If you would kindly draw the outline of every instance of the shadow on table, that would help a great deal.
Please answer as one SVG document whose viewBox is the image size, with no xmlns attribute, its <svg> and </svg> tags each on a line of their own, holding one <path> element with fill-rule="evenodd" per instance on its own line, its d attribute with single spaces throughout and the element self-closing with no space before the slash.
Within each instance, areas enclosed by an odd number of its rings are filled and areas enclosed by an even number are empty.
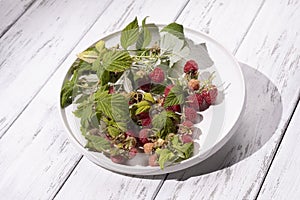
<svg viewBox="0 0 300 200">
<path fill-rule="evenodd" d="M 276 86 L 264 75 L 246 64 L 240 63 L 244 75 L 246 87 L 246 92 L 245 111 L 239 127 L 230 140 L 216 153 L 204 161 L 190 168 L 169 174 L 167 179 L 172 179 L 185 180 L 191 177 L 209 173 L 228 167 L 250 156 L 261 148 L 272 136 L 275 132 L 282 116 L 282 106 L 281 97 Z"/>
</svg>

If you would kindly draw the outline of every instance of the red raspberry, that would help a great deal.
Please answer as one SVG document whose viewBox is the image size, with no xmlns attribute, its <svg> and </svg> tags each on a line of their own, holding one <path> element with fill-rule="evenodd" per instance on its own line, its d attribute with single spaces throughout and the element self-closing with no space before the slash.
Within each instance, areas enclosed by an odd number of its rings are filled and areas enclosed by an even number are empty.
<svg viewBox="0 0 300 200">
<path fill-rule="evenodd" d="M 162 83 L 164 81 L 165 77 L 164 71 L 161 68 L 157 67 L 149 74 L 149 76 L 152 82 L 157 83 Z"/>
<path fill-rule="evenodd" d="M 138 152 L 138 150 L 134 147 L 130 149 L 129 154 L 129 159 L 131 159 L 136 156 L 136 155 Z"/>
<path fill-rule="evenodd" d="M 156 154 L 152 154 L 154 155 L 149 156 L 149 160 L 148 161 L 150 166 L 158 166 L 158 158 Z"/>
<path fill-rule="evenodd" d="M 190 121 L 194 123 L 198 122 L 197 121 L 198 116 L 196 111 L 195 109 L 190 107 L 186 107 L 184 112 L 185 116 L 185 119 Z"/>
<path fill-rule="evenodd" d="M 115 87 L 111 86 L 109 88 L 109 94 L 113 94 L 114 92 L 114 88 Z"/>
<path fill-rule="evenodd" d="M 203 102 L 203 97 L 199 94 L 195 93 L 197 94 L 193 94 L 187 97 L 188 102 L 190 107 L 194 108 L 196 110 L 200 110 L 199 107 L 200 107 L 199 104 L 200 106 Z"/>
<path fill-rule="evenodd" d="M 194 108 L 195 110 L 202 111 L 206 110 L 208 107 L 204 99 L 204 97 L 202 93 L 201 94 L 197 93 L 192 95 L 191 95 L 187 97 L 188 101 L 190 107 Z"/>
<path fill-rule="evenodd" d="M 201 92 L 201 95 L 205 101 L 207 105 L 208 106 L 209 106 L 215 103 L 216 102 L 217 94 L 218 96 L 218 91 L 215 85 L 213 85 L 208 89 L 206 89 Z"/>
<path fill-rule="evenodd" d="M 139 114 L 138 115 L 139 119 L 143 119 L 151 117 L 150 116 L 148 112 L 143 112 Z"/>
<path fill-rule="evenodd" d="M 151 125 L 151 119 L 152 118 L 149 117 L 141 119 L 141 123 L 143 127 L 150 127 Z"/>
<path fill-rule="evenodd" d="M 138 87 L 142 90 L 146 92 L 149 92 L 151 89 L 151 85 L 150 81 L 148 77 L 144 77 L 139 79 L 138 78 L 137 83 Z"/>
<path fill-rule="evenodd" d="M 123 156 L 119 155 L 113 155 L 115 156 L 110 156 L 110 158 L 112 161 L 112 162 L 116 163 L 121 164 L 125 162 L 125 158 Z"/>
<path fill-rule="evenodd" d="M 183 135 L 181 139 L 183 143 L 188 143 L 193 142 L 193 140 L 191 136 L 186 134 L 184 135 Z"/>
<path fill-rule="evenodd" d="M 139 132 L 139 139 L 140 143 L 144 144 L 149 142 L 148 138 L 150 130 L 150 129 L 145 128 L 143 129 Z"/>
<path fill-rule="evenodd" d="M 166 87 L 164 91 L 165 98 L 167 96 L 168 96 L 169 93 L 171 89 L 174 85 L 170 85 L 166 86 Z"/>
<path fill-rule="evenodd" d="M 146 92 L 150 92 L 151 88 L 151 84 L 149 84 L 151 83 L 140 86 L 140 89 Z"/>
<path fill-rule="evenodd" d="M 194 125 L 191 121 L 187 120 L 183 122 L 182 125 L 190 128 L 194 126 Z"/>
<path fill-rule="evenodd" d="M 193 74 L 198 71 L 198 65 L 194 60 L 190 60 L 188 61 L 187 61 L 184 67 L 184 73 L 193 73 Z"/>
<path fill-rule="evenodd" d="M 174 106 L 170 106 L 166 108 L 166 110 L 174 112 L 180 112 L 181 110 L 181 109 L 180 105 L 172 105 Z"/>
</svg>

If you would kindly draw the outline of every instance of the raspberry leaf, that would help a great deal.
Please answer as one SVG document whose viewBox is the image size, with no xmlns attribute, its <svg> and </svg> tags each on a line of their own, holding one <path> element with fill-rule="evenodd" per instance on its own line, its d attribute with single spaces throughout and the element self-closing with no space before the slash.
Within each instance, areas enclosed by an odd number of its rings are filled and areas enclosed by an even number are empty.
<svg viewBox="0 0 300 200">
<path fill-rule="evenodd" d="M 137 110 L 135 112 L 136 116 L 137 115 L 144 112 L 149 111 L 151 107 L 148 101 L 143 100 L 143 101 L 140 102 L 136 104 Z"/>
<path fill-rule="evenodd" d="M 121 46 L 125 49 L 126 49 L 130 46 L 134 44 L 138 39 L 139 35 L 139 29 L 137 17 L 123 29 L 121 33 Z"/>
<path fill-rule="evenodd" d="M 157 114 L 153 117 L 152 122 L 153 128 L 157 130 L 156 135 L 158 137 L 163 139 L 170 133 L 172 133 L 176 131 L 176 126 L 175 126 L 173 121 L 174 117 L 173 114 L 171 117 L 170 112 L 171 111 L 162 111 L 161 113 Z"/>
<path fill-rule="evenodd" d="M 113 50 L 106 52 L 103 57 L 103 66 L 107 71 L 116 72 L 122 72 L 131 67 L 132 61 L 132 59 L 127 51 L 120 51 Z"/>
<path fill-rule="evenodd" d="M 161 31 L 162 32 L 166 32 L 171 34 L 182 40 L 184 40 L 185 39 L 184 34 L 184 29 L 182 25 L 180 24 L 178 24 L 174 22 L 172 23 L 171 23 L 163 28 Z"/>
<path fill-rule="evenodd" d="M 187 57 L 189 55 L 190 51 L 189 47 L 188 47 L 186 42 L 182 39 L 180 39 L 174 35 L 170 34 L 171 33 L 167 33 L 161 36 L 160 46 L 162 53 L 162 55 L 169 55 L 169 59 L 170 61 L 169 65 L 170 67 L 174 65 L 173 64 L 182 59 Z"/>
<path fill-rule="evenodd" d="M 78 74 L 77 70 L 75 70 L 72 76 L 71 80 L 67 80 L 63 85 L 60 96 L 61 98 L 61 107 L 64 108 L 71 104 L 73 99 L 71 98 L 73 98 L 75 94 L 77 89 L 76 90 L 76 85 L 78 78 Z"/>
<path fill-rule="evenodd" d="M 87 51 L 82 52 L 77 55 L 78 58 L 89 63 L 91 63 L 95 62 L 98 56 L 98 53 L 95 51 L 91 50 L 87 50 Z"/>
<path fill-rule="evenodd" d="M 186 92 L 183 87 L 184 86 L 178 85 L 174 85 L 176 86 L 172 87 L 168 95 L 165 99 L 164 107 L 166 108 L 170 106 L 183 104 L 185 102 Z"/>
<path fill-rule="evenodd" d="M 99 152 L 108 151 L 110 148 L 110 142 L 108 141 L 104 138 L 99 136 L 93 135 L 86 135 L 85 137 L 88 141 L 85 147 L 89 149 L 90 150 Z"/>
<path fill-rule="evenodd" d="M 126 98 L 123 95 L 119 94 L 108 94 L 107 91 L 103 91 L 105 92 L 99 92 L 95 93 L 96 107 L 96 111 L 105 115 L 116 122 L 126 122 L 128 119 L 129 115 L 128 102 Z"/>
<path fill-rule="evenodd" d="M 183 143 L 179 141 L 179 137 L 177 135 L 175 136 L 174 136 L 171 142 L 172 144 L 172 149 L 173 147 L 176 151 L 178 156 L 182 158 L 182 159 L 186 159 L 192 156 L 193 150 L 193 142 L 191 142 L 184 144 Z"/>
<path fill-rule="evenodd" d="M 176 158 L 176 157 L 174 153 L 168 149 L 157 149 L 156 152 L 159 156 L 158 162 L 159 164 L 161 169 L 164 169 L 165 165 L 167 162 L 171 162 L 177 159 Z"/>
<path fill-rule="evenodd" d="M 146 21 L 147 17 L 145 17 L 142 22 L 142 28 L 137 41 L 136 44 L 136 48 L 139 49 L 143 49 L 149 45 L 152 39 L 152 36 L 150 30 L 149 31 L 147 24 L 146 26 Z"/>
</svg>

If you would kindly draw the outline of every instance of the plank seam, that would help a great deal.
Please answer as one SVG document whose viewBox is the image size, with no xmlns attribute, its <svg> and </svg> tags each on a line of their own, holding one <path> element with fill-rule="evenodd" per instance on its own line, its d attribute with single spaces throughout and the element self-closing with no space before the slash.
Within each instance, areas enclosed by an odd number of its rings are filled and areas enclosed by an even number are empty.
<svg viewBox="0 0 300 200">
<path fill-rule="evenodd" d="M 73 48 L 72 47 L 68 53 L 67 53 L 65 57 L 63 57 L 61 61 L 50 75 L 38 90 L 33 96 L 30 101 L 26 104 L 19 114 L 15 117 L 5 130 L 4 130 L 2 135 L 0 135 L 0 140 L 5 136 L 8 131 L 12 126 L 19 118 L 22 114 L 36 97 L 49 81 L 52 77 L 57 71 L 60 67 L 70 55 L 75 48 L 95 24 L 99 18 L 103 15 L 105 11 L 112 3 L 112 1 L 109 1 L 109 2 L 105 7 L 101 13 L 97 16 L 95 20 L 91 25 L 83 34 L 75 44 Z"/>
<path fill-rule="evenodd" d="M 257 17 L 261 11 L 263 6 L 264 5 L 266 0 L 263 0 L 260 6 L 256 12 L 246 31 L 242 38 L 237 46 L 233 51 L 233 55 L 235 55 L 241 46 L 243 42 L 248 34 L 248 33 L 255 21 Z"/>
<path fill-rule="evenodd" d="M 28 4 L 29 5 L 26 5 L 24 10 L 16 19 L 12 21 L 12 23 L 5 28 L 2 32 L 1 34 L 0 32 L 0 39 L 7 33 L 20 18 L 29 10 L 36 1 L 37 0 L 33 0 L 33 1 Z"/>
<path fill-rule="evenodd" d="M 300 90 L 299 88 L 298 93 L 294 107 L 291 113 L 288 118 L 288 119 L 283 128 L 281 136 L 280 136 L 278 144 L 275 147 L 275 151 L 271 158 L 271 160 L 267 169 L 266 173 L 264 175 L 258 190 L 256 195 L 255 198 L 255 199 L 259 199 L 258 198 L 264 185 L 266 179 L 268 175 L 272 165 L 278 152 L 284 137 L 289 127 L 290 123 L 291 122 L 294 115 L 298 106 L 300 106 Z"/>
<path fill-rule="evenodd" d="M 73 173 L 73 172 L 79 164 L 83 157 L 82 155 L 81 155 L 77 162 L 75 164 L 68 172 L 67 176 L 63 182 L 55 193 L 52 199 L 53 200 L 54 200 L 65 184 L 69 178 Z"/>
</svg>

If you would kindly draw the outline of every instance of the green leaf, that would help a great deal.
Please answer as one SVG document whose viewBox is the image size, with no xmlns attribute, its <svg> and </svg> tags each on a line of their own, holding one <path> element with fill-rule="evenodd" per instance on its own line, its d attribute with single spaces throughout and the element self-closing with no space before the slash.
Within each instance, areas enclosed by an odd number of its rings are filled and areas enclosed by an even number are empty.
<svg viewBox="0 0 300 200">
<path fill-rule="evenodd" d="M 95 47 L 100 54 L 105 48 L 105 42 L 102 40 L 98 41 L 95 45 Z"/>
<path fill-rule="evenodd" d="M 136 17 L 135 19 L 124 28 L 121 33 L 121 46 L 125 49 L 126 49 L 130 46 L 134 44 L 137 40 L 139 35 L 139 30 L 138 21 Z"/>
<path fill-rule="evenodd" d="M 73 112 L 75 116 L 81 119 L 81 121 L 85 121 L 86 119 L 86 121 L 90 120 L 91 117 L 93 113 L 93 101 L 91 97 L 85 100 L 77 106 L 77 109 Z"/>
<path fill-rule="evenodd" d="M 157 114 L 153 117 L 152 122 L 153 128 L 158 130 L 156 134 L 156 136 L 163 139 L 170 133 L 174 133 L 176 130 L 176 126 L 173 121 L 172 118 L 173 117 L 170 117 L 168 113 L 170 111 L 162 111 L 161 113 Z"/>
<path fill-rule="evenodd" d="M 124 122 L 128 121 L 129 115 L 128 101 L 123 95 L 119 94 L 108 94 L 107 91 L 103 91 L 105 92 L 99 92 L 95 93 L 95 99 L 97 102 L 96 110 L 99 112 L 103 113 L 108 117 L 116 122 Z"/>
<path fill-rule="evenodd" d="M 146 24 L 146 18 L 148 17 L 145 17 L 142 22 L 142 29 L 140 33 L 136 44 L 136 48 L 139 49 L 143 49 L 149 45 L 152 39 L 151 33 L 148 28 Z"/>
<path fill-rule="evenodd" d="M 98 57 L 98 53 L 95 51 L 88 50 L 86 51 L 85 51 L 77 55 L 78 58 L 84 61 L 90 63 L 94 63 L 92 62 L 96 61 L 97 57 Z"/>
<path fill-rule="evenodd" d="M 157 84 L 152 87 L 151 88 L 151 93 L 156 94 L 162 94 L 164 91 L 166 86 L 159 84 Z"/>
<path fill-rule="evenodd" d="M 179 85 L 174 85 L 176 86 L 172 87 L 168 95 L 165 99 L 164 108 L 175 105 L 183 104 L 185 102 L 185 98 L 188 92 L 184 91 L 183 86 Z"/>
<path fill-rule="evenodd" d="M 171 23 L 163 28 L 161 31 L 162 32 L 166 32 L 171 34 L 182 40 L 184 40 L 185 36 L 184 38 L 184 29 L 182 25 L 180 24 L 178 24 L 174 22 L 172 23 Z"/>
<path fill-rule="evenodd" d="M 140 102 L 136 104 L 137 110 L 135 112 L 136 116 L 137 115 L 144 112 L 149 111 L 151 107 L 148 101 L 143 100 L 143 101 Z"/>
<path fill-rule="evenodd" d="M 176 157 L 174 153 L 168 149 L 157 149 L 156 152 L 159 156 L 158 162 L 159 164 L 161 169 L 164 169 L 166 163 L 168 162 L 172 162 L 176 160 Z"/>
<path fill-rule="evenodd" d="M 177 134 L 176 136 L 174 136 L 171 142 L 173 144 L 170 146 L 176 150 L 178 154 L 180 154 L 183 159 L 186 159 L 192 156 L 193 154 L 193 142 L 191 142 L 183 144 L 183 143 L 179 141 L 179 138 Z"/>
<path fill-rule="evenodd" d="M 180 60 L 184 58 L 184 59 L 190 54 L 190 50 L 185 41 L 185 40 L 179 38 L 169 33 L 165 33 L 161 38 L 160 44 L 161 52 L 162 55 L 168 55 L 169 57 L 170 62 L 169 65 L 170 67 L 174 65 L 173 64 Z"/>
<path fill-rule="evenodd" d="M 110 142 L 108 141 L 104 138 L 99 136 L 91 135 L 86 135 L 85 137 L 88 141 L 85 147 L 89 149 L 89 150 L 98 151 L 96 152 L 101 152 L 110 150 Z"/>
<path fill-rule="evenodd" d="M 63 85 L 60 96 L 61 98 L 61 107 L 64 108 L 71 104 L 73 100 L 73 96 L 74 98 L 76 94 L 76 85 L 78 78 L 78 72 L 79 71 L 75 70 L 73 75 L 71 79 L 72 80 L 67 80 Z"/>
<path fill-rule="evenodd" d="M 118 136 L 121 132 L 121 130 L 113 126 L 108 126 L 107 129 L 110 136 L 114 138 Z"/>
<path fill-rule="evenodd" d="M 122 72 L 131 67 L 132 61 L 132 59 L 127 51 L 119 51 L 113 50 L 105 53 L 103 57 L 103 66 L 107 71 L 116 72 Z"/>
<path fill-rule="evenodd" d="M 144 100 L 148 101 L 152 103 L 155 103 L 155 101 L 152 95 L 150 94 L 152 93 L 144 93 Z"/>
</svg>

